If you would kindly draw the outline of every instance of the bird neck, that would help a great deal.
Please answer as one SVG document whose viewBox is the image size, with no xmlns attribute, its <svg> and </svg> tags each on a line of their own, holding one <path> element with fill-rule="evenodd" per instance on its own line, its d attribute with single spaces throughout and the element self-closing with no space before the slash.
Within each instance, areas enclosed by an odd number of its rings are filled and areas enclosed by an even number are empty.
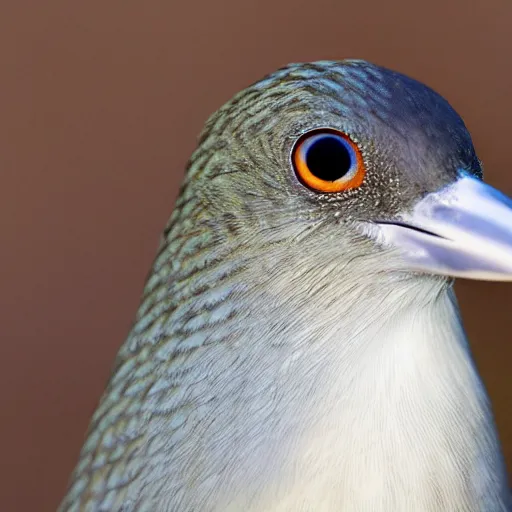
<svg viewBox="0 0 512 512">
<path fill-rule="evenodd" d="M 208 460 L 208 480 L 196 492 L 204 510 L 215 502 L 219 510 L 360 510 L 427 511 L 436 510 L 505 511 L 510 504 L 505 470 L 488 398 L 473 363 L 452 290 L 444 280 L 411 276 L 401 279 L 387 272 L 379 272 L 372 257 L 339 261 L 339 251 L 323 242 L 322 263 L 318 264 L 319 246 L 302 244 L 301 251 L 269 247 L 256 258 L 247 250 L 215 244 L 215 237 L 204 236 L 169 246 L 176 254 L 173 259 L 165 251 L 157 258 L 134 329 L 119 355 L 118 370 L 111 383 L 112 390 L 123 385 L 135 353 L 151 353 L 151 396 L 147 438 L 169 429 L 168 411 L 180 410 L 185 400 L 194 410 L 183 429 L 190 434 L 175 449 L 190 462 L 189 474 L 206 478 L 204 462 Z M 171 474 L 168 480 L 179 484 L 186 475 Z"/>
<path fill-rule="evenodd" d="M 247 411 L 237 419 L 237 427 L 246 432 L 254 454 L 260 454 L 263 466 L 270 456 L 277 470 L 273 477 L 288 491 L 286 495 L 318 505 L 324 498 L 332 509 L 405 510 L 434 510 L 506 510 L 510 500 L 503 460 L 487 395 L 475 368 L 461 323 L 453 290 L 439 281 L 419 278 L 402 282 L 382 282 L 376 277 L 368 288 L 353 286 L 342 291 L 334 283 L 325 287 L 321 298 L 301 296 L 300 287 L 291 287 L 295 295 L 283 301 L 283 284 L 277 279 L 252 303 L 273 305 L 263 312 L 252 311 L 251 319 L 260 326 L 240 341 L 247 347 L 242 356 L 248 364 L 238 375 L 239 396 L 232 405 L 243 404 Z M 274 496 L 265 506 L 278 510 Z M 366 494 L 351 502 L 363 487 Z M 397 495 L 389 489 L 402 489 L 403 496 Z M 268 295 L 272 285 L 279 293 Z M 258 459 L 250 461 L 258 469 Z"/>
</svg>

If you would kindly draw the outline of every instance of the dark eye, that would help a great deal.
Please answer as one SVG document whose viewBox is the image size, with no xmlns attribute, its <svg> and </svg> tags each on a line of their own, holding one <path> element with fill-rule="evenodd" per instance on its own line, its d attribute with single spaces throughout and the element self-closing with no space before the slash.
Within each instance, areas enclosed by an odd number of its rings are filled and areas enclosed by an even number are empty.
<svg viewBox="0 0 512 512">
<path fill-rule="evenodd" d="M 294 148 L 292 158 L 295 171 L 301 182 L 308 187 L 319 192 L 337 192 L 358 187 L 362 184 L 365 173 L 364 162 L 359 148 L 345 133 L 331 130 L 316 130 L 303 135 L 297 142 Z"/>
</svg>

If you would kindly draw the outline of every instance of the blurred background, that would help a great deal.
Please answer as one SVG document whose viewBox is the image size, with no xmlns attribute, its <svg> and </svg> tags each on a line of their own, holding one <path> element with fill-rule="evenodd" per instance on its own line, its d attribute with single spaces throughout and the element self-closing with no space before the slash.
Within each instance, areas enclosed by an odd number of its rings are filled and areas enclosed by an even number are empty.
<svg viewBox="0 0 512 512">
<path fill-rule="evenodd" d="M 391 1 L 222 0 L 197 2 L 111 0 L 76 2 L 54 0 L 17 2 L 4 0 L 0 8 L 0 337 L 0 388 L 1 420 L 0 509 L 4 511 L 55 511 L 79 452 L 87 425 L 105 384 L 116 353 L 129 330 L 162 229 L 172 209 L 184 168 L 205 118 L 240 89 L 287 62 L 325 59 L 362 58 L 399 70 L 429 84 L 446 97 L 463 116 L 472 133 L 489 182 L 512 196 L 511 134 L 512 90 L 512 4 L 511 0 Z M 492 398 L 508 464 L 512 471 L 512 444 L 511 313 L 512 285 L 462 282 L 457 285 L 466 325 L 480 369 Z"/>
</svg>

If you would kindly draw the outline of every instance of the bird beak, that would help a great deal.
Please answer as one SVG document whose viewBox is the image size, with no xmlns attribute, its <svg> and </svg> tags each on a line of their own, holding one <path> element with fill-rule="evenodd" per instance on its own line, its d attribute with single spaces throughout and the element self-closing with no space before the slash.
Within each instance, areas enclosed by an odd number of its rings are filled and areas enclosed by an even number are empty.
<svg viewBox="0 0 512 512">
<path fill-rule="evenodd" d="M 386 221 L 377 223 L 380 229 L 379 237 L 384 244 L 397 248 L 402 254 L 408 269 L 419 272 L 480 280 L 501 281 L 512 281 L 512 200 L 494 188 L 469 175 L 463 174 L 456 182 L 437 192 L 428 194 L 417 204 L 412 213 L 403 217 L 398 221 Z"/>
</svg>

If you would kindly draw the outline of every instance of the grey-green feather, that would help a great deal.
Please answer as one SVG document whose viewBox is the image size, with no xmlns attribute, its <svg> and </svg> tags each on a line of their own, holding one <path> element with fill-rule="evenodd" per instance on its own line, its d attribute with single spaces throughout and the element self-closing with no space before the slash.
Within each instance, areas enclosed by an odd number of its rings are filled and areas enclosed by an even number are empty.
<svg viewBox="0 0 512 512">
<path fill-rule="evenodd" d="M 356 361 L 365 361 L 370 369 L 370 353 L 379 354 L 379 362 L 387 364 L 378 333 L 393 318 L 414 319 L 417 306 L 428 317 L 438 311 L 444 331 L 463 341 L 461 325 L 444 311 L 457 311 L 448 279 L 403 274 L 395 252 L 381 248 L 352 228 L 354 220 L 393 218 L 427 194 L 454 180 L 459 168 L 478 175 L 482 172 L 464 123 L 443 98 L 428 88 L 400 74 L 360 61 L 291 64 L 242 91 L 209 119 L 189 163 L 184 182 L 147 281 L 133 328 L 118 354 L 112 376 L 94 416 L 60 511 L 111 511 L 341 510 L 507 510 L 508 491 L 494 428 L 468 449 L 468 473 L 477 459 L 486 472 L 479 483 L 469 482 L 475 475 L 451 482 L 447 468 L 420 481 L 407 482 L 394 466 L 383 479 L 385 490 L 379 501 L 364 501 L 358 494 L 355 461 L 372 455 L 348 452 L 333 463 L 321 443 L 321 436 L 347 437 L 359 448 L 356 432 L 368 425 L 360 416 L 357 402 L 371 403 L 371 384 L 357 384 L 363 372 Z M 322 126 L 346 131 L 361 145 L 368 173 L 360 189 L 332 195 L 311 192 L 296 179 L 289 158 L 294 143 L 304 132 Z M 440 362 L 440 378 L 423 392 L 440 411 L 460 419 L 453 428 L 475 433 L 493 422 L 484 391 L 476 397 L 465 392 L 467 381 L 482 389 L 468 354 L 462 365 L 460 387 L 449 382 L 450 369 Z M 332 488 L 335 495 L 311 505 L 316 490 L 305 495 L 307 467 L 345 477 L 343 485 L 331 476 L 317 488 Z M 457 395 L 444 411 L 432 388 Z M 413 435 L 404 427 L 403 443 L 415 446 Z M 418 434 L 417 444 L 428 443 L 428 434 Z M 445 440 L 440 428 L 434 431 L 440 446 Z M 406 495 L 420 485 L 417 501 Z M 411 419 L 411 432 L 423 430 Z M 431 325 L 420 315 L 417 326 Z M 403 413 L 414 417 L 413 405 Z M 446 478 L 454 492 L 443 487 Z M 308 451 L 303 443 L 314 440 Z"/>
</svg>

